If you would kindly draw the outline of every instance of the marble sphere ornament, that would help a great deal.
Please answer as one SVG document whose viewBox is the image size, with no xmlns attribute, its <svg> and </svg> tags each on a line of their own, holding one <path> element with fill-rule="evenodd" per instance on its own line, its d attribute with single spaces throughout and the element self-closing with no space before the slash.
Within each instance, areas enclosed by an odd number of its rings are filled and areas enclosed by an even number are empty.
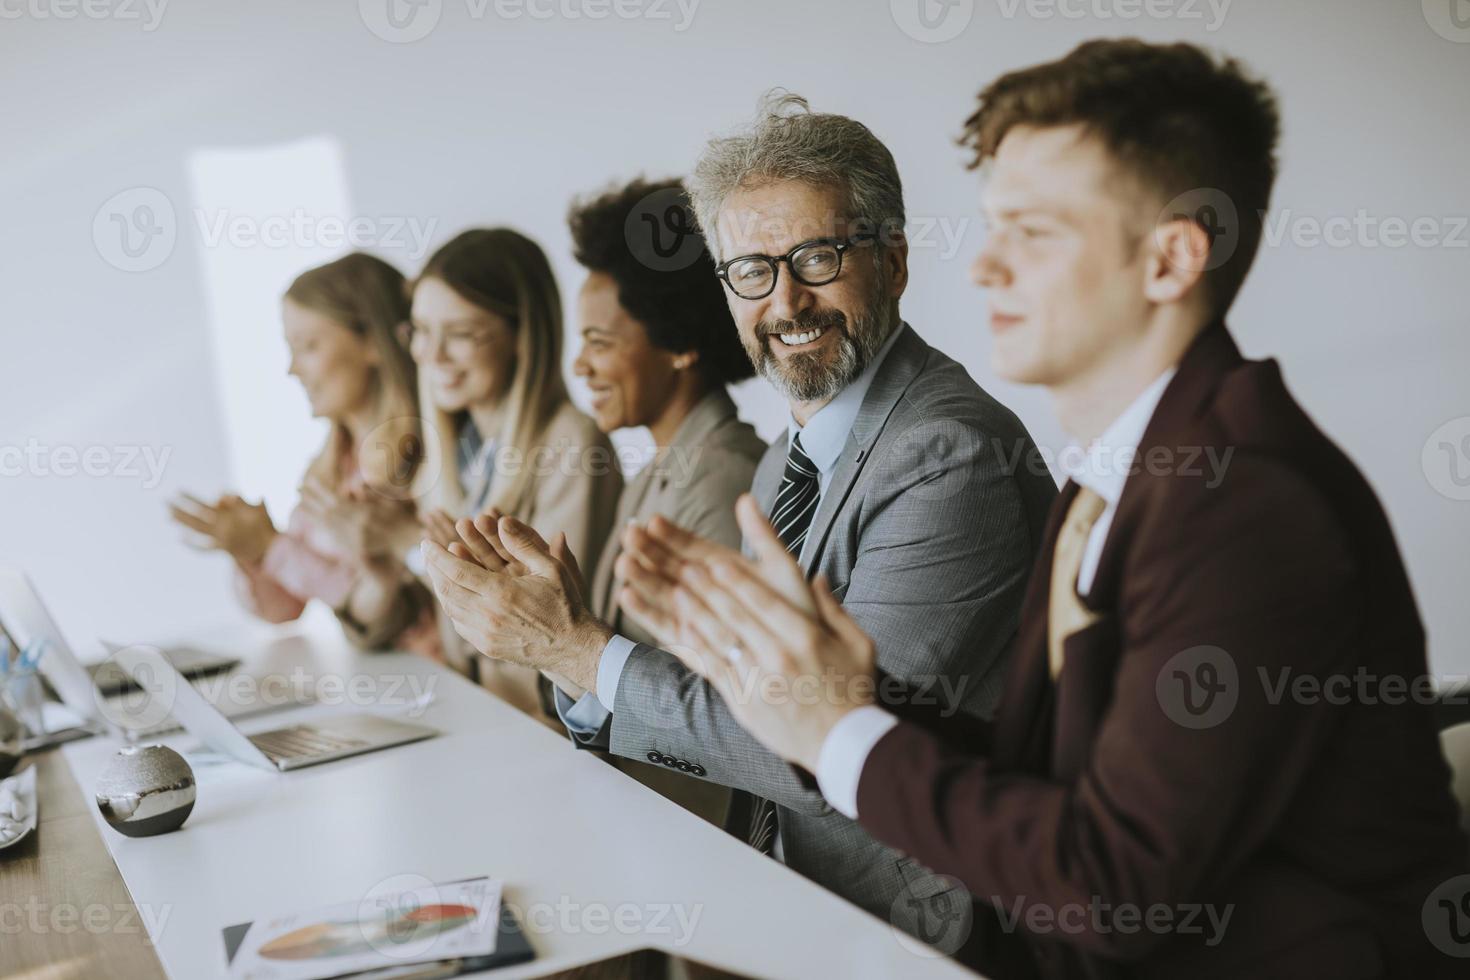
<svg viewBox="0 0 1470 980">
<path fill-rule="evenodd" d="M 161 744 L 122 747 L 99 778 L 95 794 L 97 806 L 109 825 L 128 837 L 146 837 L 171 832 L 181 826 L 192 811 L 196 798 L 196 784 L 192 769 L 181 755 Z"/>
</svg>

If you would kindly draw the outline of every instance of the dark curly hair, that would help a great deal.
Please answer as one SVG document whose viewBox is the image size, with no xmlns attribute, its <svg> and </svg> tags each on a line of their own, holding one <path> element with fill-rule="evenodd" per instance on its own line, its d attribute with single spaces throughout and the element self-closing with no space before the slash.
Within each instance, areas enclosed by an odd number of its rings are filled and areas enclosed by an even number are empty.
<svg viewBox="0 0 1470 980">
<path fill-rule="evenodd" d="M 1128 178 L 1163 204 L 1188 192 L 1209 189 L 1222 192 L 1234 206 L 1240 237 L 1227 261 L 1205 273 L 1204 286 L 1214 315 L 1224 315 L 1239 290 L 1257 250 L 1277 168 L 1276 151 L 1280 128 L 1278 107 L 1270 87 L 1249 75 L 1234 59 L 1218 58 L 1191 43 L 1153 44 L 1134 39 L 1086 41 L 1061 59 L 1003 75 L 980 93 L 978 110 L 968 119 L 963 140 L 975 153 L 974 166 L 994 155 L 1006 133 L 1016 126 L 1046 127 L 1079 124 L 1100 140 Z"/>
<path fill-rule="evenodd" d="M 617 285 L 619 302 L 630 315 L 644 326 L 652 345 L 675 353 L 696 352 L 701 376 L 712 385 L 728 385 L 753 376 L 754 368 L 742 345 L 712 259 L 696 226 L 686 189 L 680 180 L 649 181 L 640 179 L 573 203 L 568 219 L 577 261 L 591 271 L 607 274 Z M 658 236 L 660 223 L 677 229 L 672 255 L 659 250 L 658 242 L 646 248 L 647 226 Z"/>
</svg>

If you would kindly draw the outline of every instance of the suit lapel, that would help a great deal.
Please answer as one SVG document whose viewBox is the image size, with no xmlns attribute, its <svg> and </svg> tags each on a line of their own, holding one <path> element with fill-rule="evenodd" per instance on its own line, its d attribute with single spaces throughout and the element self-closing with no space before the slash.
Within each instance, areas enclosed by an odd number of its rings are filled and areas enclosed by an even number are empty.
<svg viewBox="0 0 1470 980">
<path fill-rule="evenodd" d="M 1146 460 L 1153 449 L 1161 448 L 1184 466 L 1186 454 L 1200 451 L 1205 447 L 1181 445 L 1181 441 L 1199 443 L 1197 435 L 1182 441 L 1178 433 L 1188 428 L 1213 400 L 1217 388 L 1225 373 L 1242 361 L 1241 353 L 1223 322 L 1217 322 L 1201 332 L 1182 357 L 1175 375 L 1166 387 L 1140 441 L 1135 460 Z M 1115 606 L 1126 547 L 1144 515 L 1149 480 L 1145 469 L 1127 479 L 1102 551 L 1089 595 L 1094 606 L 1107 607 Z"/>
<path fill-rule="evenodd" d="M 997 761 L 1029 771 L 1047 771 L 1053 725 L 1054 687 L 1050 677 L 1048 643 L 1050 583 L 1053 554 L 1063 521 L 1081 487 L 1069 480 L 1056 498 L 1049 513 L 1040 551 L 1029 581 L 1021 612 L 1021 621 L 1011 658 L 1010 676 L 995 721 L 995 754 Z"/>
<path fill-rule="evenodd" d="M 905 391 L 921 371 L 928 358 L 929 347 L 908 324 L 900 324 L 900 334 L 873 378 L 843 450 L 822 494 L 809 533 L 804 565 L 808 578 L 817 571 L 833 524 L 868 459 L 869 451 Z"/>
<path fill-rule="evenodd" d="M 620 613 L 614 588 L 614 566 L 618 555 L 621 551 L 620 536 L 629 519 L 639 516 L 653 481 L 653 466 L 645 468 L 626 485 L 620 497 L 610 538 L 603 548 L 590 589 L 589 604 L 592 611 L 616 630 L 619 626 L 618 617 Z"/>
</svg>

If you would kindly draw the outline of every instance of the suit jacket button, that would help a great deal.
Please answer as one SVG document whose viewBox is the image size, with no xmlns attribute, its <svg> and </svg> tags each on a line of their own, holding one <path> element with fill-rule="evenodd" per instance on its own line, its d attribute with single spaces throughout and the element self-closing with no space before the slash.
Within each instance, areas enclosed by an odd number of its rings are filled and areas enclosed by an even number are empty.
<svg viewBox="0 0 1470 980">
<path fill-rule="evenodd" d="M 690 774 L 698 777 L 705 777 L 707 774 L 705 768 L 697 764 L 695 764 L 690 766 L 689 771 Z"/>
<path fill-rule="evenodd" d="M 646 758 L 653 764 L 660 764 L 663 758 L 660 752 L 654 751 L 647 752 Z"/>
</svg>

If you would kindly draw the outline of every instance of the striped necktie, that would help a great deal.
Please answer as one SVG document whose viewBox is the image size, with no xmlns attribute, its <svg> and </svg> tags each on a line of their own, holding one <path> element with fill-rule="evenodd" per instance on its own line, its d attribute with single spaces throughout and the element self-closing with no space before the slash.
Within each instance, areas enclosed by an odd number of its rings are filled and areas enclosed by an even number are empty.
<svg viewBox="0 0 1470 980">
<path fill-rule="evenodd" d="M 771 515 L 771 521 L 787 550 L 799 560 L 820 496 L 820 488 L 817 467 L 805 453 L 798 434 L 791 441 L 782 482 Z M 747 838 L 749 845 L 766 854 L 773 853 L 777 824 L 776 806 L 766 798 L 752 797 L 751 815 Z"/>
<path fill-rule="evenodd" d="M 799 433 L 791 440 L 782 481 L 771 514 L 771 521 L 787 550 L 799 559 L 820 495 L 817 467 L 805 453 Z"/>
</svg>

